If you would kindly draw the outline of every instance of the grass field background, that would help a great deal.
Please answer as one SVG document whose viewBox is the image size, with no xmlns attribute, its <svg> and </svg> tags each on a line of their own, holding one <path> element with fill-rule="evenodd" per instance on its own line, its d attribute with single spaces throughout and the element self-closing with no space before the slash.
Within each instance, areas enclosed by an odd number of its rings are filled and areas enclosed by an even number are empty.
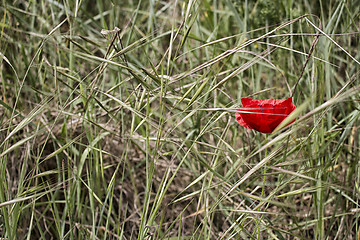
<svg viewBox="0 0 360 240">
<path fill-rule="evenodd" d="M 231 0 L 147 1 L 80 1 L 70 0 L 10 1 L 2 0 L 0 7 L 0 125 L 0 239 L 281 239 L 359 239 L 360 153 L 359 89 L 360 51 L 360 1 Z M 271 134 L 264 134 L 239 126 L 234 117 L 243 97 L 284 99 L 291 96 L 296 106 L 296 122 Z"/>
</svg>

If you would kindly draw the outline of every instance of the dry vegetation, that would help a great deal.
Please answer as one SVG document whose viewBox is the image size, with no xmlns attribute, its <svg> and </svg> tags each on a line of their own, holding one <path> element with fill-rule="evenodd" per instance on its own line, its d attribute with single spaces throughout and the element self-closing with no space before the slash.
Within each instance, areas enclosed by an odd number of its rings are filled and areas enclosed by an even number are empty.
<svg viewBox="0 0 360 240">
<path fill-rule="evenodd" d="M 359 122 L 359 31 L 360 1 L 235 1 L 126 1 L 120 4 L 116 1 L 4 1 L 1 6 L 0 67 L 1 71 L 0 102 L 0 239 L 331 239 L 359 239 Z M 295 123 L 277 132 L 266 135 L 241 127 L 235 120 L 234 115 L 242 97 L 265 98 L 286 98 L 292 95 L 297 109 Z"/>
</svg>

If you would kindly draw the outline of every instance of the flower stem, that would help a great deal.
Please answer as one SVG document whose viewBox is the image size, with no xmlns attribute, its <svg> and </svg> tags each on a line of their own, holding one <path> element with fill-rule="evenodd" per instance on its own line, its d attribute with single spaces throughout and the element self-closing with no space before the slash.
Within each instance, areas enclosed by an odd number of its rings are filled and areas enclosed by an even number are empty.
<svg viewBox="0 0 360 240">
<path fill-rule="evenodd" d="M 263 182 L 261 197 L 263 197 L 265 188 L 266 174 L 267 167 L 267 163 L 266 162 L 264 166 L 264 170 L 263 174 L 264 174 L 263 178 Z M 268 157 L 267 156 L 267 148 L 265 148 L 265 154 L 264 158 Z M 268 134 L 266 134 L 265 143 L 266 144 L 268 140 Z"/>
</svg>

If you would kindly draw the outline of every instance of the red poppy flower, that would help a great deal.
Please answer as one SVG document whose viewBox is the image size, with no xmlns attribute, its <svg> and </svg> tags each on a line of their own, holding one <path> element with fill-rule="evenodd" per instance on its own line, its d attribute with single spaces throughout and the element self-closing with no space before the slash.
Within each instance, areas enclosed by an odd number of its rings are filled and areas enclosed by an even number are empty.
<svg viewBox="0 0 360 240">
<path fill-rule="evenodd" d="M 296 106 L 292 103 L 292 99 L 291 97 L 287 99 L 275 99 L 257 100 L 249 98 L 243 98 L 241 99 L 243 106 L 237 110 L 242 112 L 236 112 L 235 117 L 239 124 L 247 128 L 252 129 L 264 133 L 271 133 L 291 112 L 295 110 Z M 295 119 L 290 123 L 289 124 L 295 121 Z"/>
</svg>

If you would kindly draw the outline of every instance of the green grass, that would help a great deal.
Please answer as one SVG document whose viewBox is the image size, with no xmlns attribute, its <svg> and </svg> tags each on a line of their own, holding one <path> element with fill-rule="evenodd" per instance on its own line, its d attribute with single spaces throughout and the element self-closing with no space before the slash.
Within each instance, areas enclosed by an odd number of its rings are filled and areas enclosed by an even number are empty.
<svg viewBox="0 0 360 240">
<path fill-rule="evenodd" d="M 126 1 L 120 4 L 116 1 L 2 1 L 0 8 L 1 95 L 0 100 L 0 239 L 331 239 L 359 239 L 360 142 L 359 33 L 360 1 L 235 1 Z M 296 123 L 267 135 L 241 127 L 235 120 L 235 111 L 241 104 L 241 98 L 250 96 L 258 99 L 294 97 Z"/>
</svg>

